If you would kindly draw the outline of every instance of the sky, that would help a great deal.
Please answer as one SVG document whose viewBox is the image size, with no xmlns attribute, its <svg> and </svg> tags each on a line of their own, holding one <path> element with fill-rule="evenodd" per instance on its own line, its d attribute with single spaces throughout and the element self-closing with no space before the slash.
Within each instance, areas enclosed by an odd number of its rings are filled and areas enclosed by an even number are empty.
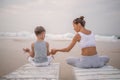
<svg viewBox="0 0 120 80">
<path fill-rule="evenodd" d="M 86 21 L 86 28 L 91 30 L 95 32 L 93 33 L 104 35 L 120 35 L 120 0 L 0 0 L 0 32 L 17 32 L 24 31 L 33 32 L 35 27 L 40 25 L 41 26 L 45 27 L 45 28 L 48 34 L 49 33 L 63 34 L 68 32 L 72 33 L 74 32 L 72 24 L 72 21 L 76 18 L 82 16 L 84 16 Z"/>
</svg>

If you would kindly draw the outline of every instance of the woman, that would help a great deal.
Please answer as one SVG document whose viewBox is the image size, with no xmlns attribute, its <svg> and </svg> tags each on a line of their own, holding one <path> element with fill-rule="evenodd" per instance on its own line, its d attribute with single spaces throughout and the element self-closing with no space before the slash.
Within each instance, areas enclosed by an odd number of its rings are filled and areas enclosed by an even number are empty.
<svg viewBox="0 0 120 80">
<path fill-rule="evenodd" d="M 68 47 L 61 49 L 52 49 L 52 51 L 54 54 L 59 51 L 62 52 L 69 52 L 74 46 L 77 42 L 78 42 L 78 43 L 80 46 L 81 52 L 82 50 L 81 56 L 80 58 L 74 57 L 70 57 L 66 59 L 67 63 L 75 67 L 86 68 L 95 68 L 102 67 L 108 63 L 109 59 L 107 56 L 98 56 L 96 49 L 95 38 L 93 32 L 85 28 L 85 23 L 86 23 L 83 16 L 79 17 L 81 18 L 77 18 L 73 20 L 73 26 L 76 33 L 77 34 L 73 37 L 72 41 Z"/>
</svg>

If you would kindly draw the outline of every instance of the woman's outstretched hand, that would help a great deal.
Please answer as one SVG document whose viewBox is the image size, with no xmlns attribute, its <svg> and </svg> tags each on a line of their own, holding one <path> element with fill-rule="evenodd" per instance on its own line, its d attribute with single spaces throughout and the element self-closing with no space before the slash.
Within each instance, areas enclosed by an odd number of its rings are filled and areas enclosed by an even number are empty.
<svg viewBox="0 0 120 80">
<path fill-rule="evenodd" d="M 51 54 L 55 55 L 57 51 L 56 49 L 51 49 Z"/>
</svg>

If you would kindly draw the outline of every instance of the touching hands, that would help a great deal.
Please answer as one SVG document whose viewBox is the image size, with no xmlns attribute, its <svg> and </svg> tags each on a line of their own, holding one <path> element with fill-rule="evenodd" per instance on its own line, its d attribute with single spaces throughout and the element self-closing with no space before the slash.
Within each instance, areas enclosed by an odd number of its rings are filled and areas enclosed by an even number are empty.
<svg viewBox="0 0 120 80">
<path fill-rule="evenodd" d="M 55 49 L 51 49 L 51 54 L 54 55 L 56 54 L 57 50 Z"/>
</svg>

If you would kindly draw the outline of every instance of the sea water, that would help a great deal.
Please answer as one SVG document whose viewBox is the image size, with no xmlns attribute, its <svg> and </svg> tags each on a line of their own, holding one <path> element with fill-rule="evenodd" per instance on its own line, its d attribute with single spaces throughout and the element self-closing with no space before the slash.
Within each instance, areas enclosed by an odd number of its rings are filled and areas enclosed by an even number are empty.
<svg viewBox="0 0 120 80">
<path fill-rule="evenodd" d="M 0 32 L 0 38 L 7 38 L 20 39 L 35 39 L 35 34 L 34 33 L 22 31 L 23 32 Z M 67 32 L 69 33 L 61 34 L 56 34 L 46 33 L 46 35 L 45 39 L 50 40 L 72 40 L 72 38 L 73 38 L 75 34 L 73 33 Z M 96 34 L 95 37 L 96 41 L 115 41 L 120 40 L 118 36 L 112 35 L 107 36 L 109 35 L 100 35 Z"/>
</svg>

